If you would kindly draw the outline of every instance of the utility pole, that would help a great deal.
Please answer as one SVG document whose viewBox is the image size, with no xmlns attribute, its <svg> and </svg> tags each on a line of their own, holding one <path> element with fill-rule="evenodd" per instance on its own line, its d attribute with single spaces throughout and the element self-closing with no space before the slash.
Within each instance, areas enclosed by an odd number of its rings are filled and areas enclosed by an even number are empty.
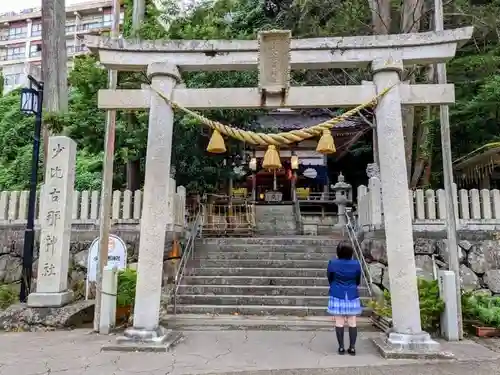
<svg viewBox="0 0 500 375">
<path fill-rule="evenodd" d="M 456 285 L 457 311 L 457 322 L 458 326 L 459 340 L 463 339 L 462 311 L 461 304 L 461 288 L 458 247 L 457 238 L 457 225 L 455 213 L 454 193 L 453 188 L 453 176 L 450 133 L 449 110 L 449 105 L 440 105 L 440 122 L 443 168 L 445 195 L 445 199 L 447 211 L 447 219 L 446 224 L 449 255 L 449 270 L 454 272 Z M 443 4 L 442 0 L 434 0 L 435 8 L 434 12 L 435 24 L 435 31 L 444 31 L 444 25 Z M 446 66 L 443 62 L 436 65 L 437 71 L 437 79 L 439 84 L 447 84 L 447 77 Z"/>
<path fill-rule="evenodd" d="M 144 19 L 145 13 L 145 0 L 133 0 L 133 4 L 132 25 L 133 33 L 132 33 L 134 37 L 135 37 L 139 36 L 137 34 L 139 30 Z"/>
<path fill-rule="evenodd" d="M 106 124 L 103 169 L 103 175 L 101 195 L 100 214 L 100 221 L 98 263 L 96 275 L 96 285 L 95 308 L 94 321 L 93 323 L 94 331 L 98 332 L 100 323 L 101 309 L 102 276 L 103 270 L 107 263 L 108 254 L 111 208 L 111 202 L 113 178 L 113 169 L 115 142 L 116 118 L 116 109 L 107 110 Z M 120 0 L 113 0 L 113 14 L 111 32 L 111 38 L 115 39 L 119 38 L 120 10 Z M 116 89 L 117 85 L 117 71 L 113 70 L 108 70 L 108 89 Z"/>
</svg>

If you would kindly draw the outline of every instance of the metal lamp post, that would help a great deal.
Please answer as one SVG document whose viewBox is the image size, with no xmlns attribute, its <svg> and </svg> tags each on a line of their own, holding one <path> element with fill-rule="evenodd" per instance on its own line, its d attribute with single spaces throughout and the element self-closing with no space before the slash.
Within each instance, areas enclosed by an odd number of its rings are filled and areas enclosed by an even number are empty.
<svg viewBox="0 0 500 375">
<path fill-rule="evenodd" d="M 30 82 L 30 87 L 21 89 L 21 99 L 20 108 L 21 112 L 27 115 L 35 115 L 35 127 L 33 145 L 29 195 L 27 224 L 24 236 L 23 261 L 20 296 L 20 302 L 26 302 L 31 286 L 34 245 L 34 231 L 35 211 L 38 174 L 39 157 L 42 122 L 43 82 L 38 81 L 30 75 L 27 76 Z"/>
</svg>

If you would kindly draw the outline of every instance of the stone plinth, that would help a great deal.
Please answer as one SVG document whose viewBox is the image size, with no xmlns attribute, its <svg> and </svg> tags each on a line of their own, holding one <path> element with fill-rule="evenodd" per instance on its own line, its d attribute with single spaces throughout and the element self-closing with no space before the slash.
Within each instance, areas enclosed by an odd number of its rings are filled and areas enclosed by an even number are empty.
<svg viewBox="0 0 500 375">
<path fill-rule="evenodd" d="M 67 279 L 68 281 L 69 252 L 71 235 L 72 213 L 72 199 L 74 186 L 76 153 L 76 143 L 68 137 L 56 136 L 49 139 L 46 167 L 45 182 L 41 197 L 41 234 L 36 292 L 28 295 L 28 305 L 34 307 L 62 306 L 70 302 L 72 298 L 72 292 L 68 290 Z"/>
</svg>

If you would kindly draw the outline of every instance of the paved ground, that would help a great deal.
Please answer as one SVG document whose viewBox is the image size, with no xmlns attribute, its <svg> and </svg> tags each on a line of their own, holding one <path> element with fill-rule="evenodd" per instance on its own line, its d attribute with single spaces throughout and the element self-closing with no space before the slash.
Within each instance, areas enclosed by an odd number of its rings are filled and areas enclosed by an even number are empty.
<svg viewBox="0 0 500 375">
<path fill-rule="evenodd" d="M 337 356 L 334 335 L 330 332 L 209 331 L 199 332 L 185 332 L 185 340 L 169 353 L 132 353 L 100 352 L 101 346 L 115 337 L 91 335 L 85 330 L 62 332 L 14 333 L 0 334 L 0 375 L 147 375 L 214 374 L 271 375 L 420 375 L 436 374 L 443 375 L 489 375 L 496 374 L 500 365 L 500 353 L 471 341 L 465 341 L 457 344 L 445 345 L 445 349 L 453 351 L 458 359 L 452 362 L 436 362 L 385 360 L 378 356 L 369 338 L 374 334 L 367 333 L 360 336 L 357 357 Z"/>
</svg>

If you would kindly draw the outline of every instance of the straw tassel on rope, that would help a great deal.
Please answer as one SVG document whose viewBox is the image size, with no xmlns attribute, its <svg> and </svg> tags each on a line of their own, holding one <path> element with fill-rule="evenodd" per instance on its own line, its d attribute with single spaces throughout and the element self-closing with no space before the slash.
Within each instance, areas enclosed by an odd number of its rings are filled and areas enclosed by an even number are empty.
<svg viewBox="0 0 500 375">
<path fill-rule="evenodd" d="M 211 153 L 221 154 L 226 152 L 226 149 L 224 140 L 222 136 L 218 130 L 214 129 L 208 145 L 207 147 L 207 151 Z"/>
<path fill-rule="evenodd" d="M 264 156 L 262 165 L 264 169 L 271 170 L 273 170 L 280 169 L 282 166 L 279 153 L 275 145 L 269 145 L 266 151 Z"/>
<path fill-rule="evenodd" d="M 320 153 L 325 155 L 334 153 L 337 151 L 336 150 L 333 137 L 330 130 L 325 129 L 317 145 L 316 151 Z"/>
</svg>

